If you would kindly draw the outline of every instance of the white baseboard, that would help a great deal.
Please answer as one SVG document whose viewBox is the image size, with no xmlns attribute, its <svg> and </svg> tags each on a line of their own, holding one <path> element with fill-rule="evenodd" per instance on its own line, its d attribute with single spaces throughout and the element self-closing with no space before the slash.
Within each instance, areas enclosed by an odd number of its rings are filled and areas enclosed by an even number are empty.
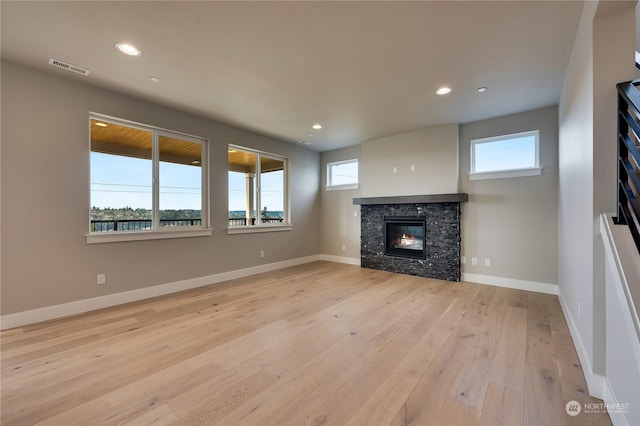
<svg viewBox="0 0 640 426">
<path fill-rule="evenodd" d="M 607 407 L 619 407 L 621 402 L 617 398 L 608 380 L 604 378 L 603 394 L 602 398 Z M 609 409 L 608 414 L 614 426 L 630 426 L 625 416 L 621 410 Z"/>
<path fill-rule="evenodd" d="M 354 258 L 331 255 L 320 254 L 285 261 L 272 263 L 175 282 L 158 285 L 130 291 L 56 305 L 0 316 L 0 330 L 8 329 L 78 314 L 104 308 L 195 288 L 230 280 L 320 260 L 346 264 L 360 266 L 360 258 Z M 462 279 L 464 281 L 552 294 L 557 294 L 557 285 L 473 274 L 463 273 Z"/>
<path fill-rule="evenodd" d="M 586 381 L 589 393 L 591 396 L 604 400 L 606 377 L 598 374 L 594 373 L 590 362 L 589 354 L 581 338 L 579 331 L 563 296 L 561 292 L 558 295 L 559 301 L 569 329 L 577 354 L 579 358 Z"/>
<path fill-rule="evenodd" d="M 360 266 L 361 264 L 361 259 L 359 258 L 354 258 L 346 257 L 331 255 L 326 255 L 322 254 L 324 255 L 319 255 L 321 260 L 339 263 L 342 263 L 351 265 Z"/>
<path fill-rule="evenodd" d="M 190 279 L 148 287 L 140 289 L 108 295 L 25 311 L 0 316 L 0 330 L 8 329 L 83 313 L 99 309 L 173 293 L 266 272 L 321 260 L 326 260 L 323 255 L 313 255 L 305 257 L 267 264 Z"/>
<path fill-rule="evenodd" d="M 462 273 L 462 281 L 489 285 L 516 289 L 556 295 L 558 294 L 558 288 L 557 284 L 546 283 L 499 277 L 468 273 Z"/>
</svg>

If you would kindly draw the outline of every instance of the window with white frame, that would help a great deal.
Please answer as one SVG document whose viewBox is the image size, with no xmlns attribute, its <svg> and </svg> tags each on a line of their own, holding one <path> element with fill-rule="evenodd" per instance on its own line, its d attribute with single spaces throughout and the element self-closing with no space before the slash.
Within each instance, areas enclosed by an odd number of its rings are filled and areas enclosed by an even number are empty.
<svg viewBox="0 0 640 426">
<path fill-rule="evenodd" d="M 359 181 L 358 172 L 358 159 L 351 159 L 348 160 L 327 163 L 327 181 L 326 188 L 330 190 L 333 189 L 357 189 Z"/>
<path fill-rule="evenodd" d="M 528 176 L 541 175 L 539 156 L 539 130 L 474 140 L 470 141 L 470 179 L 473 180 Z"/>
<path fill-rule="evenodd" d="M 148 239 L 141 234 L 160 232 L 167 238 L 172 231 L 185 231 L 202 230 L 208 228 L 207 211 L 208 200 L 207 181 L 207 142 L 203 139 L 145 125 L 96 114 L 90 114 L 90 218 L 88 242 L 101 242 L 100 236 L 108 234 L 129 234 L 130 239 Z"/>
<path fill-rule="evenodd" d="M 245 229 L 286 227 L 290 226 L 287 187 L 287 159 L 281 156 L 234 145 L 228 145 L 228 223 L 229 229 Z"/>
</svg>

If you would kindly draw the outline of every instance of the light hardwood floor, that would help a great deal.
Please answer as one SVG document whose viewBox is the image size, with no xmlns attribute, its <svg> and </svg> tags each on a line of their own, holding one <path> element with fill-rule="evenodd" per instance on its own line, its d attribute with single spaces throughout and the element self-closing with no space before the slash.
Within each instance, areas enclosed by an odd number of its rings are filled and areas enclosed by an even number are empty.
<svg viewBox="0 0 640 426">
<path fill-rule="evenodd" d="M 48 425 L 183 424 L 206 425 L 368 425 L 560 425 L 611 424 L 606 414 L 580 414 L 574 418 L 565 413 L 566 402 L 602 402 L 588 396 L 584 376 L 556 296 L 466 283 L 453 283 L 402 275 L 328 262 L 317 262 L 73 317 L 6 331 L 1 333 L 1 425 Z"/>
</svg>

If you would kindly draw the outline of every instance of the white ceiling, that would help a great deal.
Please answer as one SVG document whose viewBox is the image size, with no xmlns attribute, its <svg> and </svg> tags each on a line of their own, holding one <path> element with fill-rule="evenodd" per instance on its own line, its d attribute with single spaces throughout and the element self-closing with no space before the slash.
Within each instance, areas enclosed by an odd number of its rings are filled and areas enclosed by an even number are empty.
<svg viewBox="0 0 640 426">
<path fill-rule="evenodd" d="M 1 56 L 7 60 L 187 111 L 290 141 L 309 140 L 313 149 L 324 151 L 359 143 L 374 138 L 438 124 L 467 122 L 556 104 L 583 6 L 582 1 L 414 2 L 387 1 L 367 2 L 302 1 L 298 2 L 17 2 L 1 1 Z M 50 56 L 91 70 L 87 78 L 47 65 Z M 144 52 L 139 58 L 127 57 L 114 48 L 117 42 L 132 42 Z M 445 84 L 454 90 L 447 96 L 436 96 L 435 90 Z M 320 122 L 325 128 L 314 132 L 310 126 Z M 481 85 L 489 88 L 483 95 L 475 91 Z M 160 84 L 150 82 L 151 75 L 161 78 Z"/>
</svg>

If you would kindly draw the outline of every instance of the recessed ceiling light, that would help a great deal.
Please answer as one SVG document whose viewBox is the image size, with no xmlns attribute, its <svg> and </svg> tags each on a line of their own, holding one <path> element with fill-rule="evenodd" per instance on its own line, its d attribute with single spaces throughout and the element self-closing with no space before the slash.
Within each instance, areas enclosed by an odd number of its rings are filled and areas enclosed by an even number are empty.
<svg viewBox="0 0 640 426">
<path fill-rule="evenodd" d="M 436 94 L 440 95 L 444 95 L 450 93 L 452 89 L 448 87 L 440 87 L 436 92 Z"/>
<path fill-rule="evenodd" d="M 141 51 L 133 45 L 125 43 L 117 43 L 116 46 L 120 51 L 128 55 L 133 56 L 139 56 L 141 55 Z"/>
<path fill-rule="evenodd" d="M 478 93 L 483 93 L 487 91 L 487 88 L 485 87 L 479 87 L 477 90 Z"/>
<path fill-rule="evenodd" d="M 194 165 L 200 165 L 200 161 L 196 160 L 194 162 L 193 160 L 191 164 Z"/>
<path fill-rule="evenodd" d="M 95 125 L 101 127 L 107 127 L 108 125 L 106 123 L 100 122 L 96 122 Z"/>
<path fill-rule="evenodd" d="M 304 145 L 311 145 L 312 143 L 308 141 L 304 140 L 301 140 L 298 142 Z"/>
<path fill-rule="evenodd" d="M 157 77 L 152 76 L 151 78 L 150 76 L 150 80 L 155 83 L 159 83 L 160 81 L 161 80 Z"/>
<path fill-rule="evenodd" d="M 318 130 L 322 129 L 322 125 L 318 124 L 314 124 L 312 127 L 313 129 Z"/>
</svg>

